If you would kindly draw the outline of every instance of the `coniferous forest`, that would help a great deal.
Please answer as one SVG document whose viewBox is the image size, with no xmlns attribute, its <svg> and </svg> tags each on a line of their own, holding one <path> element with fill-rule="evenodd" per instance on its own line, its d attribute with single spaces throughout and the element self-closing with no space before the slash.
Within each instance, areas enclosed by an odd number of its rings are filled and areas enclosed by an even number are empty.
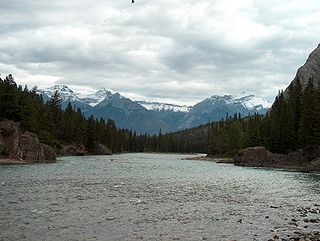
<svg viewBox="0 0 320 241">
<path fill-rule="evenodd" d="M 71 144 L 84 145 L 89 151 L 96 142 L 101 143 L 114 152 L 182 152 L 191 153 L 200 152 L 215 156 L 233 156 L 241 149 L 252 146 L 263 146 L 272 152 L 281 153 L 287 153 L 307 146 L 320 144 L 320 89 L 314 87 L 312 79 L 304 89 L 298 79 L 290 85 L 288 95 L 280 91 L 272 107 L 265 116 L 255 114 L 242 118 L 240 114 L 228 115 L 220 121 L 174 133 L 162 134 L 160 129 L 158 135 L 138 134 L 130 130 L 117 128 L 113 120 L 97 119 L 92 116 L 86 118 L 78 107 L 75 111 L 70 103 L 65 110 L 61 109 L 59 93 L 57 91 L 48 102 L 44 103 L 43 98 L 36 93 L 36 87 L 30 89 L 17 85 L 12 75 L 9 75 L 3 79 L 0 78 L 0 119 L 9 119 L 20 123 L 23 129 L 36 133 L 42 142 L 51 146 L 58 150 L 63 144 Z"/>
<path fill-rule="evenodd" d="M 208 152 L 212 155 L 226 155 L 230 156 L 234 155 L 241 149 L 254 146 L 263 146 L 272 152 L 285 154 L 295 150 L 304 148 L 308 146 L 320 144 L 320 89 L 315 87 L 311 79 L 307 86 L 303 89 L 299 80 L 291 83 L 287 95 L 282 91 L 278 94 L 272 107 L 265 116 L 260 116 L 256 114 L 245 118 L 241 118 L 235 114 L 233 117 L 227 117 L 226 120 L 210 124 L 208 138 Z"/>
<path fill-rule="evenodd" d="M 78 107 L 76 110 L 69 104 L 64 111 L 60 104 L 60 97 L 57 91 L 48 102 L 44 103 L 42 96 L 36 94 L 36 86 L 30 90 L 26 87 L 16 85 L 14 78 L 11 74 L 3 79 L 0 78 L 0 120 L 7 119 L 15 121 L 20 123 L 23 129 L 37 134 L 40 141 L 53 147 L 58 151 L 62 145 L 69 144 L 84 145 L 89 152 L 93 147 L 94 143 L 101 143 L 114 152 L 203 152 L 207 150 L 206 142 L 203 138 L 200 142 L 194 142 L 194 138 L 188 138 L 188 132 L 183 132 L 171 134 L 162 134 L 160 129 L 158 135 L 138 134 L 130 130 L 117 128 L 115 122 L 110 119 L 97 119 L 92 116 L 86 118 Z M 187 138 L 183 138 L 185 134 Z"/>
</svg>

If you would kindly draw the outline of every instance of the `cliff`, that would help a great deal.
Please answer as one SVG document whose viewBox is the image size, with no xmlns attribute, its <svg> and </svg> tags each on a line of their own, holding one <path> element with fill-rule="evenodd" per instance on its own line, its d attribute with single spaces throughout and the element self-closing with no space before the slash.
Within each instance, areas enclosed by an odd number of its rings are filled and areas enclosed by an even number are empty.
<svg viewBox="0 0 320 241">
<path fill-rule="evenodd" d="M 320 85 L 320 43 L 317 48 L 312 52 L 311 53 L 307 59 L 305 64 L 299 68 L 296 74 L 296 75 L 290 85 L 294 85 L 298 79 L 301 83 L 303 90 L 307 85 L 310 79 L 311 80 L 313 81 L 315 87 L 319 87 Z M 288 96 L 289 92 L 289 88 L 288 86 L 284 92 L 285 96 Z"/>
</svg>

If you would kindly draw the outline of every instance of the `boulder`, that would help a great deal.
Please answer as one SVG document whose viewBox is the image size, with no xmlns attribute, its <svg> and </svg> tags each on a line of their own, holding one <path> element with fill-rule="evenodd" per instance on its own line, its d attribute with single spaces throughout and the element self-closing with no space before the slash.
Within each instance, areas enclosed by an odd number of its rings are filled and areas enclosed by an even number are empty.
<svg viewBox="0 0 320 241">
<path fill-rule="evenodd" d="M 21 136 L 19 145 L 22 152 L 21 159 L 25 160 L 28 162 L 43 162 L 45 161 L 45 157 L 43 153 L 43 148 L 36 135 L 32 133 L 26 131 Z"/>
<path fill-rule="evenodd" d="M 82 145 L 64 145 L 60 150 L 59 154 L 62 156 L 80 156 L 87 155 L 88 153 L 84 146 Z"/>
<path fill-rule="evenodd" d="M 57 156 L 54 149 L 51 147 L 47 145 L 43 144 L 42 143 L 43 152 L 45 161 L 48 162 L 55 162 L 57 157 Z"/>
<path fill-rule="evenodd" d="M 273 166 L 277 161 L 279 159 L 283 157 L 283 155 L 279 154 L 274 154 L 267 150 L 266 148 L 262 147 L 251 147 L 244 149 L 240 150 L 234 158 L 234 164 L 236 165 L 247 166 L 251 166 L 264 167 Z"/>
<path fill-rule="evenodd" d="M 93 149 L 92 154 L 97 155 L 111 155 L 112 153 L 110 149 L 109 149 L 104 145 L 100 143 L 95 143 L 94 146 L 94 151 Z"/>
<path fill-rule="evenodd" d="M 0 133 L 0 157 L 3 156 L 7 156 L 9 153 L 6 145 L 5 144 L 3 136 L 1 135 L 1 131 Z"/>
<path fill-rule="evenodd" d="M 306 156 L 304 154 L 302 149 L 296 151 L 288 153 L 288 154 L 283 156 L 283 158 L 277 160 L 277 161 L 274 166 L 276 167 L 291 168 L 297 169 L 302 168 L 308 165 L 309 163 L 309 162 Z"/>
<path fill-rule="evenodd" d="M 263 167 L 269 167 L 290 169 L 304 171 L 311 171 L 320 172 L 320 146 L 309 146 L 307 147 L 290 153 L 286 155 L 272 153 L 263 147 L 252 147 L 240 150 L 234 158 L 234 164 L 242 166 Z"/>
<path fill-rule="evenodd" d="M 9 158 L 14 159 L 19 159 L 21 156 L 21 151 L 19 147 L 19 142 L 22 131 L 20 127 L 20 124 L 12 121 L 6 120 L 0 122 L 0 129 L 1 141 L 0 148 L 2 151 L 1 153 Z"/>
<path fill-rule="evenodd" d="M 56 155 L 54 149 L 44 144 L 40 143 L 36 134 L 27 131 L 23 133 L 19 123 L 13 121 L 5 120 L 0 122 L 0 158 L 4 159 L 15 160 L 22 163 L 51 162 L 56 162 Z"/>
<path fill-rule="evenodd" d="M 307 160 L 311 161 L 320 157 L 320 146 L 316 145 L 311 145 L 309 146 L 308 146 L 303 149 L 302 148 L 302 153 L 303 155 Z"/>
</svg>

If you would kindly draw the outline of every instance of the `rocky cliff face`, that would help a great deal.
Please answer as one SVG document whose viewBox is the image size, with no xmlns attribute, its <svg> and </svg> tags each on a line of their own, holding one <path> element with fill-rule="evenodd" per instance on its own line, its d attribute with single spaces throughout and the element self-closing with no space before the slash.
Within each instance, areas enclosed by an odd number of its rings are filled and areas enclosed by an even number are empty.
<svg viewBox="0 0 320 241">
<path fill-rule="evenodd" d="M 299 68 L 295 77 L 292 82 L 293 85 L 298 79 L 301 83 L 303 88 L 305 88 L 310 80 L 312 80 L 315 86 L 320 86 L 320 43 L 317 48 L 310 54 L 305 64 Z M 289 87 L 284 91 L 285 95 L 287 95 L 289 91 Z"/>
<path fill-rule="evenodd" d="M 21 128 L 20 129 L 20 124 L 15 122 L 8 120 L 0 122 L 0 159 L 2 158 L 13 159 L 23 161 L 29 163 L 37 163 L 56 162 L 56 155 L 54 149 L 48 146 L 41 143 L 40 142 L 37 137 L 36 134 L 28 132 L 23 132 Z"/>
</svg>

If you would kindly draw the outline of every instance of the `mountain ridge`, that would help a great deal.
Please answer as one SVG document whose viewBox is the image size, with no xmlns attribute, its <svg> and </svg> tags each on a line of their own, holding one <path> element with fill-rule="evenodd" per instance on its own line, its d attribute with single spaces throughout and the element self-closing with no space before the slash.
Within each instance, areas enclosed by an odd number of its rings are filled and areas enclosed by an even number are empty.
<svg viewBox="0 0 320 241">
<path fill-rule="evenodd" d="M 301 84 L 303 89 L 305 89 L 308 84 L 309 80 L 312 80 L 315 87 L 319 87 L 320 85 L 320 43 L 319 43 L 316 49 L 313 50 L 309 55 L 305 63 L 298 69 L 294 78 L 288 87 L 285 89 L 284 94 L 287 98 L 290 88 L 290 86 L 293 85 L 299 80 Z"/>
<path fill-rule="evenodd" d="M 64 109 L 70 101 L 74 109 L 80 108 L 86 116 L 94 115 L 97 118 L 110 118 L 114 120 L 119 127 L 130 129 L 139 133 L 157 134 L 160 129 L 164 133 L 190 128 L 213 121 L 219 120 L 227 115 L 232 115 L 238 112 L 243 116 L 255 113 L 263 114 L 271 107 L 271 103 L 257 96 L 243 92 L 237 95 L 214 95 L 200 102 L 193 106 L 181 105 L 152 101 L 146 101 L 132 100 L 116 92 L 112 93 L 111 91 L 104 88 L 88 94 L 81 94 L 74 91 L 65 85 L 55 85 L 48 88 L 37 90 L 37 93 L 43 95 L 43 99 L 46 101 L 53 95 L 55 91 L 59 92 L 62 100 L 61 104 Z"/>
</svg>

